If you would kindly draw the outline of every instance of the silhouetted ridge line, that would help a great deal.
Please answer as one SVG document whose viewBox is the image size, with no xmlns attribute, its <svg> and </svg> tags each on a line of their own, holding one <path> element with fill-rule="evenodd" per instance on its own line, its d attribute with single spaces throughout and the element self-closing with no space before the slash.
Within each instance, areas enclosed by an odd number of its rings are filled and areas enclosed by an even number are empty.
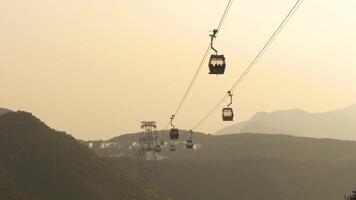
<svg viewBox="0 0 356 200">
<path fill-rule="evenodd" d="M 130 174 L 118 167 L 113 165 L 107 160 L 98 157 L 88 148 L 78 142 L 75 138 L 62 132 L 56 131 L 50 128 L 43 122 L 30 113 L 19 111 L 21 112 L 12 112 L 0 115 L 0 199 L 33 200 L 43 199 L 50 200 L 72 200 L 87 199 L 114 200 L 139 199 L 137 194 L 142 194 L 142 200 L 151 200 L 156 199 L 146 189 L 141 187 Z"/>
</svg>

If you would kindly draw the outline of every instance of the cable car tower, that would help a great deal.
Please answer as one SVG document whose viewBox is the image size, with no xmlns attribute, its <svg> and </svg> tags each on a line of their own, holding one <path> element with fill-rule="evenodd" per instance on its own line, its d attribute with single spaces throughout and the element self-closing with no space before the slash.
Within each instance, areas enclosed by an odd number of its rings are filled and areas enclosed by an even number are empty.
<svg viewBox="0 0 356 200">
<path fill-rule="evenodd" d="M 161 147 L 158 142 L 158 135 L 156 131 L 154 130 L 158 127 L 157 126 L 155 121 L 142 121 L 141 124 L 141 129 L 143 129 L 143 132 L 139 133 L 138 138 L 139 143 L 140 145 L 137 152 L 137 165 L 139 169 L 139 175 L 142 176 L 147 175 L 147 173 L 153 173 L 153 175 L 157 175 L 158 174 L 157 169 L 157 153 L 161 152 Z M 150 165 L 148 161 L 144 166 L 144 164 L 145 159 L 146 160 L 152 161 L 153 165 L 154 166 Z"/>
<path fill-rule="evenodd" d="M 155 121 L 142 121 L 141 124 L 141 128 L 144 131 L 140 133 L 138 137 L 139 145 L 140 143 L 139 149 L 137 154 L 139 163 L 143 162 L 143 160 L 147 158 L 146 157 L 148 153 L 152 153 L 153 155 L 153 160 L 156 164 L 156 153 L 158 153 L 161 151 L 161 147 L 158 142 L 158 135 L 155 129 L 157 127 Z"/>
<path fill-rule="evenodd" d="M 138 137 L 139 147 L 137 151 L 137 162 L 139 181 L 143 186 L 144 180 L 153 179 L 158 179 L 157 160 L 157 153 L 161 153 L 161 146 L 158 141 L 158 135 L 155 130 L 157 126 L 155 121 L 141 121 L 141 129 L 143 129 L 143 132 L 139 133 Z M 140 200 L 142 197 L 140 193 Z"/>
</svg>

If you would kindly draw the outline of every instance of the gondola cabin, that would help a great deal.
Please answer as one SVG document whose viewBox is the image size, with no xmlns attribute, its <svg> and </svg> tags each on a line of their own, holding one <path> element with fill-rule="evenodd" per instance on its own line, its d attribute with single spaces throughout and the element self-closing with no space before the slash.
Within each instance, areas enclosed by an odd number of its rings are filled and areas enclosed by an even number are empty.
<svg viewBox="0 0 356 200">
<path fill-rule="evenodd" d="M 148 151 L 152 151 L 153 149 L 152 150 L 152 145 L 149 143 L 147 143 L 146 150 Z"/>
<path fill-rule="evenodd" d="M 224 55 L 220 55 L 214 54 L 212 55 L 211 56 L 209 62 L 209 74 L 224 74 L 226 66 L 225 58 Z"/>
<path fill-rule="evenodd" d="M 154 149 L 156 153 L 160 153 L 161 151 L 161 146 L 158 144 L 156 144 L 154 148 Z"/>
<path fill-rule="evenodd" d="M 233 121 L 234 117 L 233 109 L 231 108 L 223 108 L 222 113 L 222 117 L 223 121 Z"/>
<path fill-rule="evenodd" d="M 186 140 L 186 149 L 193 149 L 193 145 L 194 147 L 193 142 L 191 139 L 187 139 L 189 140 Z"/>
<path fill-rule="evenodd" d="M 171 151 L 175 151 L 176 149 L 175 145 L 174 144 L 170 144 L 170 148 L 169 146 L 170 150 Z"/>
<path fill-rule="evenodd" d="M 160 140 L 160 144 L 162 147 L 165 143 L 164 140 Z"/>
<path fill-rule="evenodd" d="M 170 131 L 170 138 L 171 140 L 175 140 L 179 139 L 179 130 L 176 128 L 172 128 Z"/>
</svg>

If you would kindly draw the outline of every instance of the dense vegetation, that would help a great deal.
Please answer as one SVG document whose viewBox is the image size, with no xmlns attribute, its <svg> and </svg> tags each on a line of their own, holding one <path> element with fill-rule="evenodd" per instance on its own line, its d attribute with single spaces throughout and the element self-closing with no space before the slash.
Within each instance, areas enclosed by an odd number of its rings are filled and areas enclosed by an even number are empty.
<svg viewBox="0 0 356 200">
<path fill-rule="evenodd" d="M 178 200 L 202 199 L 209 200 L 217 199 L 270 200 L 329 200 L 342 199 L 345 193 L 356 187 L 356 142 L 325 139 L 317 139 L 278 135 L 250 134 L 238 134 L 218 136 L 197 133 L 194 137 L 195 142 L 202 145 L 201 149 L 192 151 L 185 150 L 182 143 L 176 152 L 172 153 L 165 148 L 162 154 L 170 158 L 158 162 L 159 177 L 147 179 L 148 184 L 162 192 Z M 120 167 L 124 166 L 128 169 L 135 169 L 135 161 L 128 158 L 112 158 Z M 118 137 L 111 140 L 120 143 L 124 146 L 135 140 L 136 134 L 131 134 Z M 188 137 L 184 131 L 183 138 Z M 120 150 L 125 152 L 125 147 Z"/>
<path fill-rule="evenodd" d="M 152 194 L 135 182 L 134 179 L 125 172 L 111 165 L 103 159 L 96 156 L 86 147 L 80 144 L 72 137 L 64 133 L 51 129 L 38 119 L 26 112 L 12 112 L 0 115 L 0 199 L 13 200 L 101 200 L 154 199 Z"/>
</svg>

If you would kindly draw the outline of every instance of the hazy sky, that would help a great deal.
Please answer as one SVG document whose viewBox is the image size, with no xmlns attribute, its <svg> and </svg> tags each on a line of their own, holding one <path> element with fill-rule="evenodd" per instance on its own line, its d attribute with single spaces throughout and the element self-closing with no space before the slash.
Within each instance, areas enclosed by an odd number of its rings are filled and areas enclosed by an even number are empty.
<svg viewBox="0 0 356 200">
<path fill-rule="evenodd" d="M 156 120 L 160 128 L 164 127 L 184 93 L 209 42 L 209 31 L 216 27 L 227 1 L 217 0 L 136 0 L 0 0 L 0 107 L 32 112 L 53 128 L 65 131 L 81 139 L 107 138 L 128 132 L 138 132 L 141 120 Z M 321 112 L 343 107 L 356 102 L 356 0 L 306 0 L 278 38 L 234 94 L 234 107 L 237 113 L 237 121 L 247 120 L 256 112 L 294 108 L 298 107 L 313 112 Z M 180 128 L 190 128 L 225 94 L 256 54 L 292 6 L 296 0 L 235 0 L 228 17 L 215 45 L 227 58 L 226 74 L 218 77 L 209 75 L 206 64 L 175 123 Z M 198 130 L 212 132 L 232 123 L 222 123 L 220 109 Z"/>
</svg>

